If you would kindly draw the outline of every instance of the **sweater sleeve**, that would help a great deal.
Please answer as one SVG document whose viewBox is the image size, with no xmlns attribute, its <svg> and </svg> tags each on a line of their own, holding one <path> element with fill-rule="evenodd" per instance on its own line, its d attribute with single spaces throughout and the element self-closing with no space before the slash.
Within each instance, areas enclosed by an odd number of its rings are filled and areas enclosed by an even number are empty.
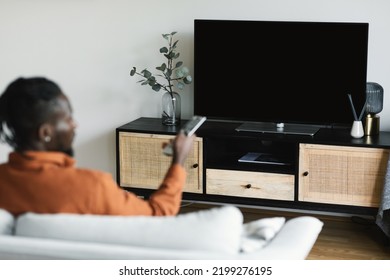
<svg viewBox="0 0 390 280">
<path fill-rule="evenodd" d="M 149 200 L 146 200 L 137 196 L 133 193 L 121 189 L 112 178 L 104 177 L 101 193 L 97 198 L 97 212 L 101 212 L 102 214 L 119 215 L 133 215 L 162 216 L 175 215 L 179 212 L 183 188 L 186 178 L 186 173 L 184 168 L 180 164 L 175 164 L 169 168 L 163 181 L 157 190 L 150 196 Z"/>
</svg>

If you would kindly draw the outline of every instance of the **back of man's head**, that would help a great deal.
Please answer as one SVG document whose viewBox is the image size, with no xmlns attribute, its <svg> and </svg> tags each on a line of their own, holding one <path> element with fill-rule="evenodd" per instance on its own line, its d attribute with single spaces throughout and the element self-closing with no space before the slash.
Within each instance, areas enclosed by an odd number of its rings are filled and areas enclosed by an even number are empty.
<svg viewBox="0 0 390 280">
<path fill-rule="evenodd" d="M 26 147 L 34 134 L 42 123 L 47 122 L 51 112 L 53 103 L 58 96 L 62 94 L 60 87 L 54 82 L 42 77 L 35 77 L 31 78 L 18 78 L 10 84 L 8 86 L 0 97 L 0 140 L 7 143 L 16 149 Z"/>
</svg>

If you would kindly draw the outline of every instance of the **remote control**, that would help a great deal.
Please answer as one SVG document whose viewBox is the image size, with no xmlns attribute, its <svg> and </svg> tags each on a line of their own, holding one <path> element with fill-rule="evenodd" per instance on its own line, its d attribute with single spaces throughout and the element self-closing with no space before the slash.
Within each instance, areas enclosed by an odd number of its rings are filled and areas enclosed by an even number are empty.
<svg viewBox="0 0 390 280">
<path fill-rule="evenodd" d="M 195 115 L 188 121 L 187 121 L 181 129 L 180 131 L 183 131 L 186 136 L 190 136 L 195 133 L 198 128 L 206 121 L 206 117 L 202 116 L 199 116 Z M 173 154 L 173 149 L 171 144 L 169 144 L 164 147 L 163 152 L 165 155 L 170 156 Z"/>
</svg>

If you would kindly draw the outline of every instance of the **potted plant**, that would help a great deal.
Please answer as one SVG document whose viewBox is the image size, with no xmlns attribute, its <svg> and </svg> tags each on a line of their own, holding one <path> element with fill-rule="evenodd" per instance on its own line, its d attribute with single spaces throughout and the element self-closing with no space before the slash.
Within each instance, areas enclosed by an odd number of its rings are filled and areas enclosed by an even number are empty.
<svg viewBox="0 0 390 280">
<path fill-rule="evenodd" d="M 179 61 L 175 62 L 175 60 L 179 58 L 180 53 L 176 51 L 178 40 L 174 41 L 174 35 L 178 32 L 172 32 L 169 34 L 162 34 L 163 38 L 167 40 L 168 46 L 161 47 L 159 51 L 168 61 L 156 67 L 158 74 L 152 74 L 149 70 L 145 69 L 139 72 L 137 70 L 134 66 L 130 72 L 130 76 L 138 75 L 142 77 L 142 79 L 138 81 L 142 85 L 149 85 L 154 91 L 158 92 L 162 90 L 165 92 L 162 97 L 162 122 L 166 125 L 176 125 L 180 123 L 181 111 L 180 95 L 174 90 L 175 88 L 182 90 L 185 86 L 185 84 L 189 84 L 192 82 L 192 78 L 187 67 L 183 66 L 183 62 Z"/>
</svg>

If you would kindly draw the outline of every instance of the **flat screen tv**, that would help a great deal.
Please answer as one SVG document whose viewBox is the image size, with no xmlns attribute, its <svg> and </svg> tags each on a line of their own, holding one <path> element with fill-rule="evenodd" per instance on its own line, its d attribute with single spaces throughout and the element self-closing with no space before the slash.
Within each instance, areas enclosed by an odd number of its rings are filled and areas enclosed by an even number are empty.
<svg viewBox="0 0 390 280">
<path fill-rule="evenodd" d="M 209 119 L 238 121 L 250 123 L 306 125 L 324 127 L 350 127 L 354 119 L 348 96 L 350 93 L 358 114 L 362 109 L 366 99 L 366 82 L 368 47 L 368 23 L 350 22 L 309 22 L 275 21 L 225 20 L 195 19 L 194 24 L 194 115 L 206 115 Z"/>
</svg>

